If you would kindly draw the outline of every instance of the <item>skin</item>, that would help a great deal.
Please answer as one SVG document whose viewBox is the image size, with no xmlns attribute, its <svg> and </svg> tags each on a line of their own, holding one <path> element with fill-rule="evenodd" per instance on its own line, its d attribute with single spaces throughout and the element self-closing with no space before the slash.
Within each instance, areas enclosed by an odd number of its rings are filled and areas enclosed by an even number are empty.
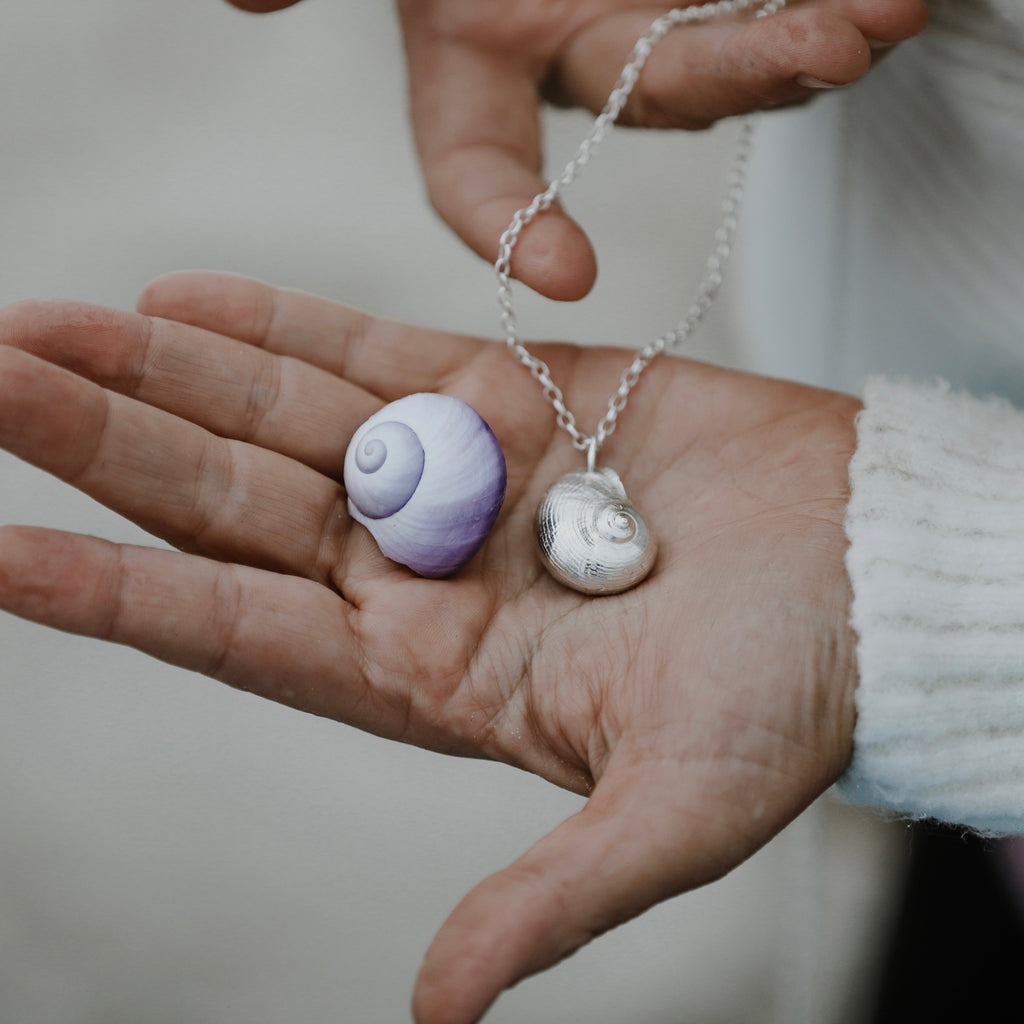
<svg viewBox="0 0 1024 1024">
<path fill-rule="evenodd" d="M 600 111 L 636 41 L 652 21 L 672 5 L 639 0 L 397 0 L 407 56 L 411 118 L 427 190 L 437 211 L 467 245 L 491 263 L 496 258 L 498 240 L 516 212 L 544 189 L 540 111 L 544 100 Z M 928 17 L 925 0 L 791 0 L 788 8 L 767 19 L 737 18 L 674 30 L 655 48 L 620 120 L 625 124 L 662 128 L 704 128 L 724 117 L 804 102 L 824 89 L 849 85 L 863 76 L 880 57 L 924 28 Z M 512 271 L 521 281 L 550 298 L 568 300 L 584 297 L 596 281 L 597 260 L 583 230 L 566 213 L 555 211 L 537 222 L 517 249 Z M 241 9 L 264 13 L 293 5 L 297 0 L 228 0 Z"/>
<path fill-rule="evenodd" d="M 136 314 L 69 303 L 21 303 L 0 312 L 0 445 L 107 504 L 179 550 L 150 549 L 24 526 L 0 527 L 0 608 L 46 625 L 123 644 L 282 703 L 441 752 L 506 761 L 589 798 L 581 809 L 507 868 L 481 883 L 457 906 L 426 954 L 412 1003 L 418 1024 L 471 1024 L 511 984 L 562 959 L 595 936 L 664 899 L 721 877 L 770 839 L 840 776 L 851 756 L 855 675 L 842 523 L 857 401 L 847 396 L 666 357 L 654 362 L 601 459 L 617 469 L 660 540 L 660 557 L 649 580 L 617 597 L 587 598 L 560 587 L 539 566 L 531 520 L 546 486 L 581 463 L 529 375 L 496 343 L 388 322 L 309 295 L 224 275 L 184 274 L 158 280 L 144 292 Z M 472 562 L 449 581 L 424 581 L 381 557 L 368 533 L 348 518 L 340 478 L 347 441 L 360 423 L 387 401 L 425 389 L 469 400 L 492 426 L 508 458 L 509 496 L 490 538 Z M 582 423 L 596 422 L 629 354 L 563 345 L 537 345 Z"/>
</svg>

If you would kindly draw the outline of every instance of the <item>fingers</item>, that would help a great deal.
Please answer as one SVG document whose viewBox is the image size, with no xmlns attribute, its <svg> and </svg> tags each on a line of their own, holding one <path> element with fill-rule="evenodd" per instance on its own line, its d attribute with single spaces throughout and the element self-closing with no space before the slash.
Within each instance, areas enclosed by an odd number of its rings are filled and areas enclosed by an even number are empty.
<svg viewBox="0 0 1024 1024">
<path fill-rule="evenodd" d="M 413 392 L 439 390 L 446 380 L 493 347 L 479 340 L 368 316 L 343 305 L 299 291 L 276 288 L 258 281 L 227 274 L 188 272 L 160 277 L 146 288 L 137 304 L 141 312 L 186 323 L 232 337 L 275 354 L 292 357 L 313 364 L 388 401 Z"/>
<path fill-rule="evenodd" d="M 525 206 L 548 185 L 540 173 L 540 141 L 537 80 L 524 60 L 488 49 L 479 49 L 427 33 L 407 15 L 405 21 L 411 117 L 429 197 L 440 215 L 471 248 L 491 263 L 497 258 L 499 240 L 517 210 Z M 538 217 L 516 246 L 512 263 L 513 275 L 545 296 L 561 300 L 579 299 L 589 292 L 597 275 L 594 253 L 583 232 L 564 212 L 554 209 Z"/>
<path fill-rule="evenodd" d="M 440 391 L 465 400 L 485 418 L 503 446 L 510 473 L 509 493 L 514 494 L 517 481 L 531 474 L 543 449 L 550 441 L 554 423 L 541 392 L 528 372 L 514 363 L 503 345 L 369 316 L 342 305 L 299 291 L 282 289 L 235 275 L 189 272 L 164 276 L 146 287 L 138 307 L 147 314 L 179 320 L 275 353 L 311 362 L 387 402 L 418 391 Z M 557 379 L 570 388 L 576 348 L 547 346 L 536 350 L 550 365 Z M 582 414 L 599 416 L 604 400 L 590 386 L 582 384 L 578 400 Z M 614 380 L 620 356 L 608 349 L 609 366 L 593 366 L 597 379 Z"/>
<path fill-rule="evenodd" d="M 876 53 L 916 36 L 927 26 L 929 15 L 927 0 L 821 0 L 822 6 L 849 20 L 864 36 Z"/>
<path fill-rule="evenodd" d="M 379 407 L 379 401 L 365 391 L 296 359 L 278 357 L 238 341 L 178 323 L 83 304 L 23 302 L 0 311 L 0 345 L 10 345 L 61 366 L 104 387 L 174 414 L 223 437 L 246 441 L 279 452 L 337 479 L 341 475 L 345 449 L 354 429 Z"/>
<path fill-rule="evenodd" d="M 824 87 L 849 85 L 867 73 L 877 48 L 896 44 L 923 29 L 928 13 L 922 0 L 836 0 L 830 3 L 794 7 L 764 19 L 686 25 L 673 31 L 654 49 L 622 116 L 622 123 L 658 127 L 701 128 L 727 116 L 799 102 Z M 623 13 L 594 22 L 576 34 L 565 49 L 555 89 L 562 99 L 597 110 L 602 107 L 637 37 L 646 29 L 647 16 L 642 13 Z"/>
<path fill-rule="evenodd" d="M 507 23 L 492 14 L 493 25 L 431 23 L 431 5 L 404 4 L 402 10 L 409 69 L 411 113 L 428 192 L 439 213 L 468 245 L 489 261 L 495 260 L 499 238 L 515 213 L 547 186 L 541 175 L 538 93 L 541 83 L 560 101 L 601 110 L 637 39 L 661 10 L 633 4 L 610 6 L 579 26 L 569 13 L 548 16 L 565 24 L 538 25 L 537 39 L 511 22 L 506 40 L 498 27 Z M 872 66 L 872 48 L 888 47 L 919 32 L 928 18 L 924 0 L 824 0 L 763 19 L 692 25 L 673 32 L 656 48 L 623 115 L 624 123 L 662 127 L 704 127 L 722 117 L 806 100 L 819 88 L 850 84 Z M 584 233 L 562 210 L 551 210 L 532 223 L 515 250 L 512 268 L 515 277 L 552 299 L 578 299 L 589 291 L 596 277 L 596 260 Z"/>
<path fill-rule="evenodd" d="M 676 768 L 651 768 L 642 779 L 630 774 L 615 780 L 609 770 L 586 806 L 509 867 L 481 883 L 458 905 L 431 945 L 418 978 L 413 1002 L 416 1024 L 473 1024 L 501 992 L 520 979 L 556 963 L 600 934 L 687 887 L 710 880 L 693 827 L 688 829 L 685 814 L 679 810 L 683 772 Z"/>
<path fill-rule="evenodd" d="M 17 349 L 0 346 L 0 447 L 67 482 L 175 546 L 241 562 L 302 574 L 321 581 L 333 580 L 340 566 L 349 523 L 340 485 L 292 459 L 239 442 L 224 440 L 183 419 L 103 389 L 93 383 Z"/>
<path fill-rule="evenodd" d="M 0 527 L 0 609 L 57 629 L 128 645 L 168 662 L 304 710 L 390 733 L 400 724 L 388 716 L 399 713 L 384 702 L 369 702 L 356 657 L 352 626 L 354 611 L 329 590 L 309 581 L 168 551 L 122 545 L 57 531 L 23 527 Z"/>
</svg>

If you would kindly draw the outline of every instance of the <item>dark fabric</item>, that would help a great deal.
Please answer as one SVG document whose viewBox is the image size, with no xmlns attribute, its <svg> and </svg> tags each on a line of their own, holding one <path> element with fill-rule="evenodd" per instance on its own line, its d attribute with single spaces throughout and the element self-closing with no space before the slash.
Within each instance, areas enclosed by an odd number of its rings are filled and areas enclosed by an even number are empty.
<svg viewBox="0 0 1024 1024">
<path fill-rule="evenodd" d="M 1006 889 L 1006 881 L 995 854 L 997 843 L 932 824 L 914 826 L 906 887 L 882 975 L 872 1024 L 908 1024 L 912 1022 L 968 1022 L 1021 1020 L 1017 1013 L 1024 974 L 1024 925 Z"/>
</svg>

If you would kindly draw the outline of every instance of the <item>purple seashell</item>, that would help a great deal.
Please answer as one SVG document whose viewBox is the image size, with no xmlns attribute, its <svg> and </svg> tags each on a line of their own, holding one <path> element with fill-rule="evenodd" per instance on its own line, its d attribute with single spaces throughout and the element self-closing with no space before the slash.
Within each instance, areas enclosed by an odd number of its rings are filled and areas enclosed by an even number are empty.
<svg viewBox="0 0 1024 1024">
<path fill-rule="evenodd" d="M 433 393 L 416 393 L 389 404 L 363 423 L 353 437 L 345 457 L 344 478 L 350 515 L 369 530 L 384 555 L 429 579 L 450 576 L 471 560 L 488 535 L 501 508 L 506 488 L 506 469 L 503 455 L 494 433 L 474 409 L 457 398 Z"/>
</svg>

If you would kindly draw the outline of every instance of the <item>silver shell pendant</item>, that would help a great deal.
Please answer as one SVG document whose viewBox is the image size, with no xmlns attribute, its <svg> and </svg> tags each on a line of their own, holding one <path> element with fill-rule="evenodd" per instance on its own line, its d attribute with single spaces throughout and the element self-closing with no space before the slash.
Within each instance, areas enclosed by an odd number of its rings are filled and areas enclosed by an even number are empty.
<svg viewBox="0 0 1024 1024">
<path fill-rule="evenodd" d="M 383 554 L 426 578 L 448 577 L 471 560 L 488 535 L 500 511 L 506 489 L 506 466 L 498 441 L 486 423 L 472 407 L 456 398 L 433 393 L 418 393 L 390 403 L 361 425 L 354 435 L 345 454 L 344 479 L 350 516 L 369 530 Z"/>
<path fill-rule="evenodd" d="M 588 595 L 615 594 L 627 590 L 643 580 L 652 570 L 658 547 L 643 517 L 630 503 L 618 474 L 609 467 L 570 473 L 558 480 L 546 493 L 536 515 L 536 532 L 542 559 L 550 574 L 562 584 Z"/>
</svg>

